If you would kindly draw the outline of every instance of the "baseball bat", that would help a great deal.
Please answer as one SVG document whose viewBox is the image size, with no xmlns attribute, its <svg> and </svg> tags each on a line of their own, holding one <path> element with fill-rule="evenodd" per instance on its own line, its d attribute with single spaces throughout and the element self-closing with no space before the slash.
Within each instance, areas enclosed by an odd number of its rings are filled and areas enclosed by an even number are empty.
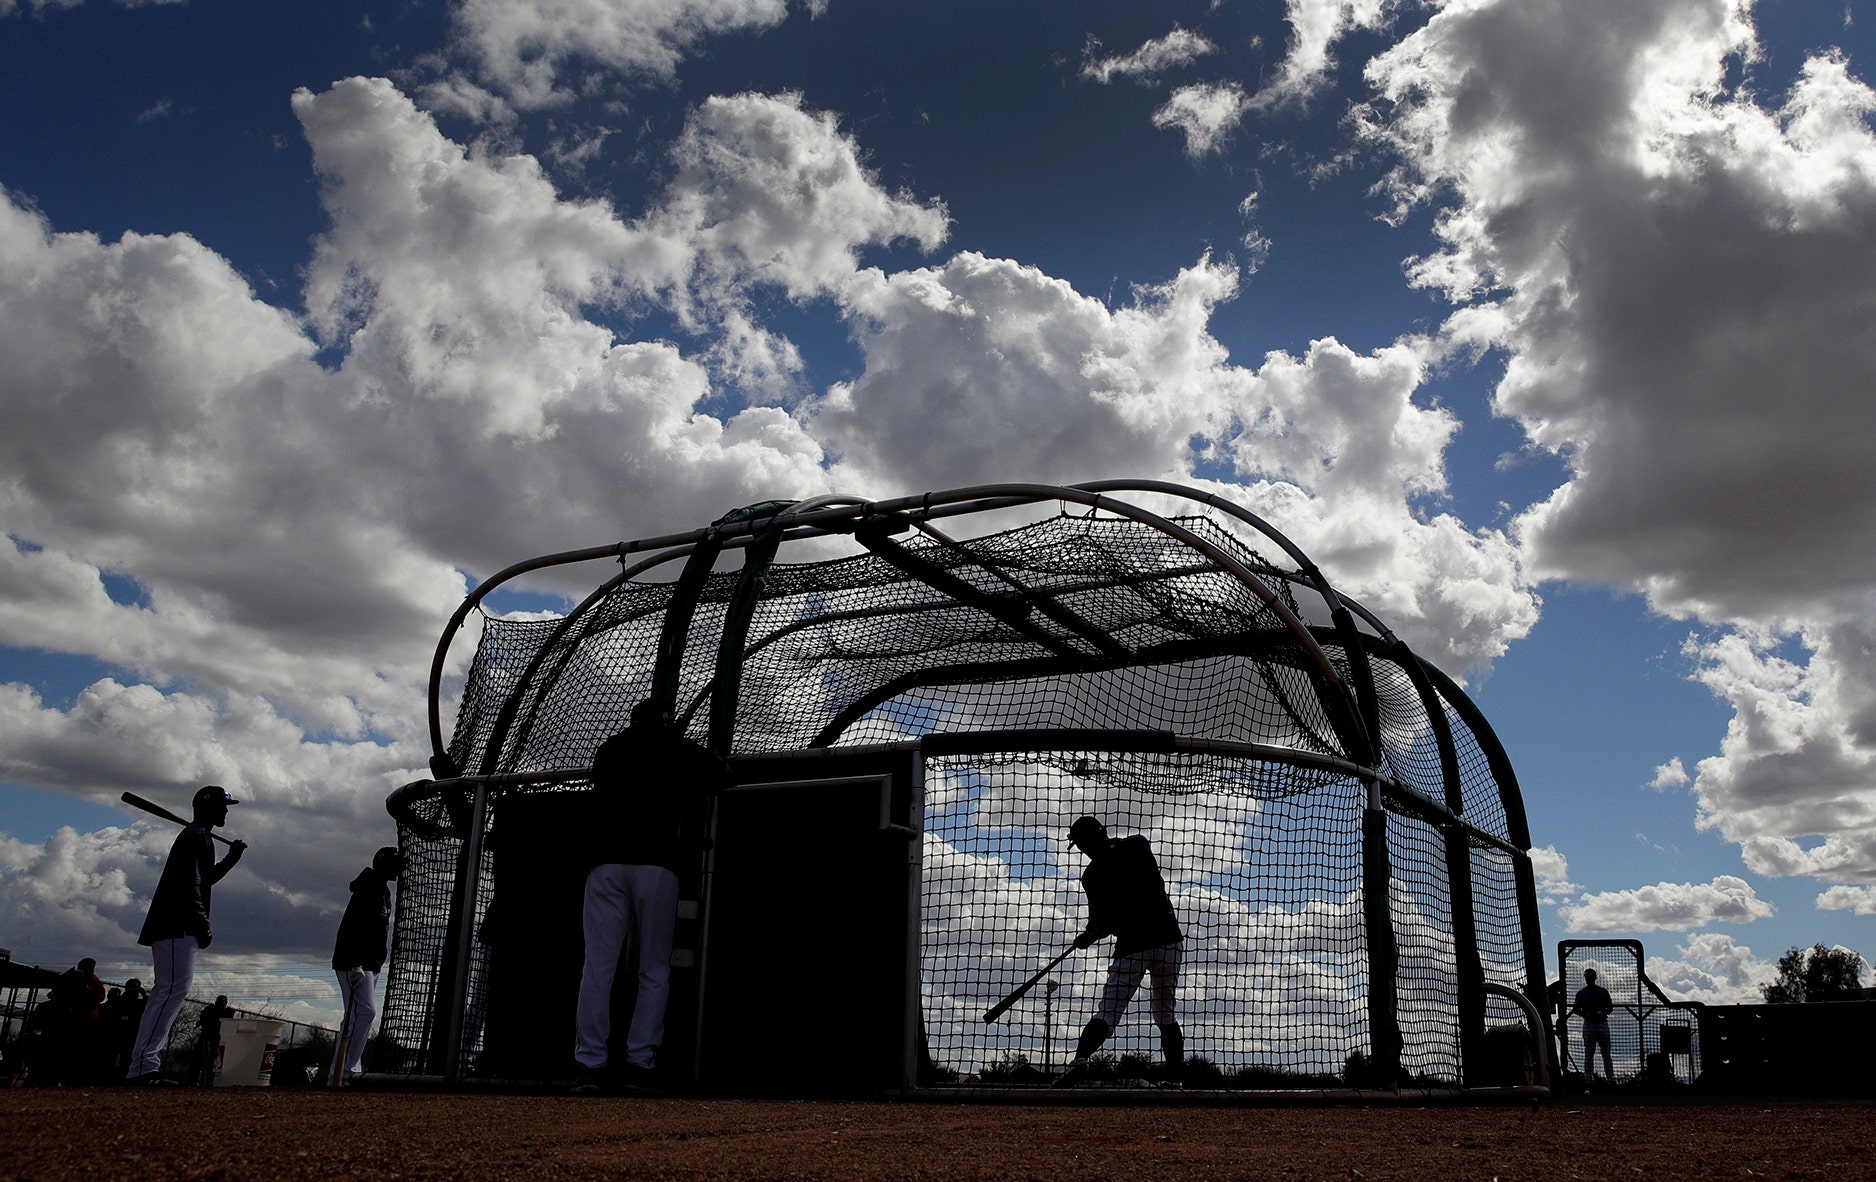
<svg viewBox="0 0 1876 1182">
<path fill-rule="evenodd" d="M 155 803 L 126 790 L 120 797 L 124 802 L 179 825 L 187 826 L 190 822 L 173 812 Z M 226 845 L 233 845 L 229 839 L 215 833 L 212 829 L 208 832 L 212 838 Z"/>
<path fill-rule="evenodd" d="M 993 1023 L 1006 1012 L 1052 970 L 1077 949 L 1073 944 L 1057 955 L 1032 976 L 985 1013 L 983 1020 L 987 1023 Z"/>
</svg>

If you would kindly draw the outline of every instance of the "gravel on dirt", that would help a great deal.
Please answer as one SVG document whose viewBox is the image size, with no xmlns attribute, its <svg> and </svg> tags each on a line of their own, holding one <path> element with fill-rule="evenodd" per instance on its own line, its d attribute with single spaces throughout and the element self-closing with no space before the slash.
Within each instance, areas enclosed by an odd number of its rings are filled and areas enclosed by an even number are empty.
<svg viewBox="0 0 1876 1182">
<path fill-rule="evenodd" d="M 0 1179 L 467 1179 L 749 1179 L 1129 1180 L 1274 1179 L 1283 1182 L 1376 1182 L 1387 1179 L 1876 1179 L 1876 1103 L 1607 1104 L 1554 1101 L 1543 1106 L 1415 1107 L 1004 1106 L 976 1103 L 771 1101 L 235 1088 L 8 1089 L 0 1100 Z"/>
</svg>

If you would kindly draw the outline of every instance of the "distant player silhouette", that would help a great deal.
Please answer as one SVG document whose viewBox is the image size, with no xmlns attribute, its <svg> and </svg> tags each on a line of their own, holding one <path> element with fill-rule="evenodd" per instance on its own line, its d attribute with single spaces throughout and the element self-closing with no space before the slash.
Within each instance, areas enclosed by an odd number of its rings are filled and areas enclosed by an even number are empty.
<svg viewBox="0 0 1876 1182">
<path fill-rule="evenodd" d="M 1614 1008 L 1612 997 L 1606 989 L 1597 984 L 1597 972 L 1593 969 L 1586 969 L 1583 974 L 1585 986 L 1576 993 L 1571 1012 L 1582 1019 L 1582 1035 L 1584 1047 L 1584 1066 L 1586 1083 L 1594 1083 L 1594 1062 L 1596 1049 L 1600 1046 L 1606 1075 L 1611 1083 L 1616 1077 L 1612 1065 L 1610 1029 L 1608 1019 Z"/>
</svg>

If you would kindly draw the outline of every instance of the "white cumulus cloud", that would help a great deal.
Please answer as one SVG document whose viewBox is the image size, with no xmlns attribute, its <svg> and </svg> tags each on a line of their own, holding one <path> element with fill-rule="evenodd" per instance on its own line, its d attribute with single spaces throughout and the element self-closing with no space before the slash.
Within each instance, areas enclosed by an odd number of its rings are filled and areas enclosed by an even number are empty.
<svg viewBox="0 0 1876 1182">
<path fill-rule="evenodd" d="M 1565 901 L 1572 895 L 1580 891 L 1581 887 L 1571 881 L 1567 858 L 1552 845 L 1532 848 L 1529 853 L 1540 904 L 1553 905 Z"/>
<path fill-rule="evenodd" d="M 1776 964 L 1758 957 L 1749 946 L 1738 944 L 1732 936 L 1720 933 L 1697 933 L 1677 948 L 1679 958 L 1648 956 L 1644 970 L 1670 999 L 1716 1005 L 1757 1004 L 1763 1000 L 1758 986 L 1777 977 Z"/>
<path fill-rule="evenodd" d="M 1667 762 L 1656 767 L 1655 774 L 1647 786 L 1657 791 L 1664 791 L 1670 788 L 1683 787 L 1691 781 L 1679 756 L 1674 756 Z"/>
<path fill-rule="evenodd" d="M 1876 915 L 1876 888 L 1838 885 L 1830 888 L 1818 895 L 1816 905 L 1819 910 L 1841 910 L 1850 911 L 1858 915 Z"/>
<path fill-rule="evenodd" d="M 1812 55 L 1783 94 L 1754 84 L 1759 49 L 1749 0 L 1591 0 L 1566 6 L 1481 0 L 1449 5 L 1367 68 L 1380 99 L 1362 115 L 1376 141 L 1399 155 L 1389 186 L 1403 215 L 1431 205 L 1440 247 L 1410 264 L 1410 277 L 1460 305 L 1448 330 L 1504 352 L 1495 407 L 1568 462 L 1570 479 L 1515 524 L 1529 573 L 1641 590 L 1659 612 L 1701 618 L 1717 630 L 1692 648 L 1701 679 L 1736 712 L 1720 755 L 1700 761 L 1693 785 L 1704 823 L 1740 845 L 1747 866 L 1762 873 L 1862 879 L 1876 849 L 1876 665 L 1867 660 L 1876 595 L 1876 480 L 1860 442 L 1876 430 L 1876 405 L 1866 395 L 1876 353 L 1867 325 L 1876 297 L 1876 96 L 1839 53 Z"/>
<path fill-rule="evenodd" d="M 942 205 L 884 191 L 861 163 L 856 143 L 841 133 L 833 115 L 805 110 L 799 95 L 741 95 L 706 99 L 693 114 L 672 152 L 678 171 L 665 202 L 648 223 L 663 243 L 683 243 L 693 252 L 689 262 L 692 282 L 716 292 L 753 283 L 774 284 L 794 299 L 829 292 L 856 270 L 859 248 L 906 238 L 928 252 L 943 243 L 948 221 Z"/>
<path fill-rule="evenodd" d="M 453 17 L 455 35 L 483 79 L 523 111 L 567 103 L 594 75 L 631 83 L 659 82 L 671 78 L 682 61 L 706 38 L 717 34 L 762 32 L 781 23 L 789 15 L 787 0 L 458 0 Z"/>
<path fill-rule="evenodd" d="M 1610 933 L 1666 930 L 1685 931 L 1717 923 L 1746 923 L 1774 915 L 1773 905 L 1759 898 L 1751 884 L 1738 876 L 1722 875 L 1707 883 L 1660 883 L 1632 889 L 1582 894 L 1577 901 L 1557 908 L 1571 933 Z"/>
</svg>

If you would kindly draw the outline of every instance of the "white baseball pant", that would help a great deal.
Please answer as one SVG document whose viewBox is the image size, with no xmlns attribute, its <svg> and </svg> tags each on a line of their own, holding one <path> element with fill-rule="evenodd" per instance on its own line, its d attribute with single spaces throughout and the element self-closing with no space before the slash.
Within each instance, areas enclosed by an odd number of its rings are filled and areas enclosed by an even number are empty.
<svg viewBox="0 0 1876 1182">
<path fill-rule="evenodd" d="M 679 889 L 677 874 L 661 866 L 608 863 L 594 867 L 586 881 L 583 909 L 585 957 L 577 1007 L 575 1059 L 580 1067 L 597 1068 L 607 1066 L 611 995 L 619 961 L 628 937 L 636 934 L 638 947 L 638 988 L 626 1046 L 626 1063 L 648 1069 L 662 1040 Z"/>
<path fill-rule="evenodd" d="M 328 1086 L 343 1086 L 362 1071 L 362 1058 L 377 1010 L 375 994 L 377 973 L 364 969 L 335 970 L 338 979 L 344 1007 L 343 1016 L 335 1037 L 334 1055 L 327 1078 Z"/>
<path fill-rule="evenodd" d="M 1095 1015 L 1111 1029 L 1117 1028 L 1121 1017 L 1145 976 L 1151 975 L 1150 1000 L 1153 1021 L 1161 1026 L 1174 1021 L 1176 989 L 1182 958 L 1182 946 L 1179 941 L 1169 944 L 1116 957 L 1111 963 L 1101 999 Z"/>
<path fill-rule="evenodd" d="M 155 941 L 152 945 L 153 978 L 126 1075 L 132 1079 L 157 1072 L 160 1067 L 160 1058 L 173 1024 L 191 989 L 198 944 L 193 936 Z"/>
</svg>

